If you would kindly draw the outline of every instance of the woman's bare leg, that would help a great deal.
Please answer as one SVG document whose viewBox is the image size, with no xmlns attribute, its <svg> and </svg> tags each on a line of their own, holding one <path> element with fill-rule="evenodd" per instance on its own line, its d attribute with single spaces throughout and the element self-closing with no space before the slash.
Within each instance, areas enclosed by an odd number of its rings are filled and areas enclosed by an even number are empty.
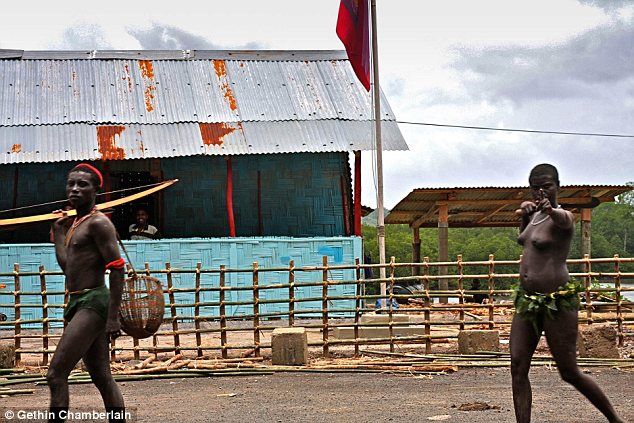
<svg viewBox="0 0 634 423">
<path fill-rule="evenodd" d="M 512 322 L 510 337 L 511 369 L 513 398 L 516 420 L 519 423 L 529 423 L 531 419 L 532 392 L 528 375 L 533 354 L 539 341 L 540 337 L 536 332 L 531 322 L 515 315 Z"/>
<path fill-rule="evenodd" d="M 617 415 L 608 399 L 593 379 L 581 372 L 577 365 L 576 351 L 578 327 L 578 311 L 559 311 L 554 319 L 544 318 L 544 328 L 549 347 L 555 360 L 562 379 L 572 385 L 588 399 L 595 407 L 601 411 L 610 422 L 624 422 Z"/>
</svg>

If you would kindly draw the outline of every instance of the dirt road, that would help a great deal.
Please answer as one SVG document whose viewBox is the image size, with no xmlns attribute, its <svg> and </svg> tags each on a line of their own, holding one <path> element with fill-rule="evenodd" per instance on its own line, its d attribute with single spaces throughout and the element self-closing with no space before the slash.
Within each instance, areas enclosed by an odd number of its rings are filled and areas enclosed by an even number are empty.
<svg viewBox="0 0 634 423">
<path fill-rule="evenodd" d="M 138 421 L 145 422 L 359 422 L 419 422 L 434 421 L 488 423 L 514 421 L 509 369 L 462 369 L 456 373 L 429 378 L 397 375 L 280 373 L 264 376 L 183 379 L 121 383 L 127 406 L 136 408 Z M 577 392 L 559 379 L 557 371 L 539 367 L 531 370 L 534 400 L 533 422 L 578 423 L 605 422 L 604 418 Z M 624 418 L 634 421 L 634 373 L 607 369 L 585 368 L 600 384 Z M 71 405 L 74 409 L 90 407 L 102 410 L 99 394 L 92 385 L 71 385 Z M 0 407 L 45 407 L 48 401 L 48 388 L 35 386 L 35 394 L 0 399 Z M 483 411 L 459 411 L 461 404 L 483 402 L 494 408 Z"/>
</svg>

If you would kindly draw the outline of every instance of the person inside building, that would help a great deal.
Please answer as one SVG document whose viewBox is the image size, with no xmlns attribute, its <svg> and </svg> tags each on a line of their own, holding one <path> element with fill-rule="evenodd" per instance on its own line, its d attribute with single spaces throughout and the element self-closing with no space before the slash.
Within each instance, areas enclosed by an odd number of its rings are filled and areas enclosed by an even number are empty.
<svg viewBox="0 0 634 423">
<path fill-rule="evenodd" d="M 135 214 L 136 223 L 129 226 L 129 240 L 150 240 L 159 239 L 160 235 L 156 227 L 148 223 L 149 216 L 147 210 L 143 208 L 138 208 Z"/>
</svg>

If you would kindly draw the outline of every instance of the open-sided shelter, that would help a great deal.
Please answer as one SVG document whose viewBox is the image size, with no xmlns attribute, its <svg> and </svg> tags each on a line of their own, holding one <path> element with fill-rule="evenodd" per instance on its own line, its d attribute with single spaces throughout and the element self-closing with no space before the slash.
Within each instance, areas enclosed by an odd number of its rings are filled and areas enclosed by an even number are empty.
<svg viewBox="0 0 634 423">
<path fill-rule="evenodd" d="M 419 229 L 435 227 L 439 229 L 439 261 L 448 261 L 447 248 L 448 228 L 499 227 L 519 227 L 519 218 L 515 213 L 522 201 L 530 198 L 530 188 L 526 187 L 474 187 L 422 188 L 413 190 L 394 207 L 385 220 L 385 224 L 408 224 L 413 230 L 413 262 L 420 262 L 421 257 Z M 582 223 L 582 254 L 590 254 L 591 226 L 591 210 L 603 202 L 613 202 L 618 195 L 630 191 L 632 187 L 625 185 L 621 186 L 601 185 L 572 185 L 562 186 L 558 197 L 561 206 L 573 212 Z"/>
</svg>

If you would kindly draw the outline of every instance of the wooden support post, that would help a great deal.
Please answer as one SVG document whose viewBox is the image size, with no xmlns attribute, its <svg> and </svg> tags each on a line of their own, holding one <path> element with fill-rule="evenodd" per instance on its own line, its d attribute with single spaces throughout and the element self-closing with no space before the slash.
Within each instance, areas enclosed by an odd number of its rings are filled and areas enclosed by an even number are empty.
<svg viewBox="0 0 634 423">
<path fill-rule="evenodd" d="M 354 154 L 355 159 L 354 166 L 354 231 L 354 235 L 358 236 L 362 236 L 361 212 L 362 214 L 361 205 L 361 151 L 355 151 Z"/>
<path fill-rule="evenodd" d="M 292 327 L 294 324 L 294 313 L 295 291 L 295 271 L 294 260 L 290 260 L 289 263 L 289 310 L 288 308 L 289 316 L 289 327 Z"/>
<path fill-rule="evenodd" d="M 412 263 L 420 263 L 421 259 L 421 248 L 420 231 L 420 227 L 416 226 L 411 228 L 413 232 L 412 255 Z M 412 268 L 412 276 L 420 276 L 420 266 L 414 265 Z"/>
<path fill-rule="evenodd" d="M 439 239 L 439 262 L 448 262 L 448 203 L 439 203 L 438 233 Z M 439 279 L 438 286 L 439 284 L 439 290 L 443 291 L 447 291 L 449 286 L 447 279 Z M 448 270 L 444 265 L 439 268 L 439 275 L 448 275 Z M 448 303 L 448 297 L 440 297 L 440 303 Z"/>
<path fill-rule="evenodd" d="M 18 263 L 14 263 L 14 318 L 15 322 L 14 327 L 14 345 L 16 350 L 15 353 L 15 367 L 20 366 L 21 358 L 21 351 L 20 353 L 21 345 L 21 295 L 20 272 L 20 267 Z"/>
<path fill-rule="evenodd" d="M 586 276 L 584 276 L 584 281 L 586 304 L 586 323 L 589 325 L 593 323 L 593 311 L 591 291 L 591 278 L 589 275 L 592 269 L 591 267 L 591 263 L 589 260 L 589 255 L 585 254 L 583 257 L 584 261 L 584 273 L 586 273 Z"/>
<path fill-rule="evenodd" d="M 225 280 L 226 274 L 225 269 L 225 265 L 220 265 L 219 286 L 220 289 L 219 294 L 219 303 L 220 325 L 221 346 L 221 350 L 222 358 L 228 358 L 227 342 L 226 319 L 225 292 Z"/>
<path fill-rule="evenodd" d="M 355 268 L 356 284 L 355 307 L 354 334 L 355 344 L 354 342 L 355 352 L 355 357 L 359 357 L 360 353 L 359 348 L 359 323 L 361 312 L 361 274 L 360 259 L 355 257 Z"/>
<path fill-rule="evenodd" d="M 458 277 L 457 286 L 458 284 L 459 298 L 459 302 L 460 306 L 459 317 L 460 324 L 459 328 L 461 331 L 465 329 L 465 325 L 464 322 L 465 318 L 464 303 L 464 290 L 463 277 L 463 273 L 462 254 L 457 256 Z"/>
<path fill-rule="evenodd" d="M 390 352 L 394 352 L 394 339 L 393 316 L 393 299 L 394 301 L 393 292 L 394 285 L 395 267 L 395 257 L 391 255 L 390 262 L 390 285 L 389 289 L 388 306 L 388 310 L 389 340 Z"/>
<path fill-rule="evenodd" d="M 329 346 L 328 341 L 329 329 L 328 306 L 328 257 L 323 255 L 322 262 L 323 266 L 322 277 L 322 322 L 323 334 L 322 338 L 323 342 L 323 353 L 324 357 L 329 357 Z"/>
<path fill-rule="evenodd" d="M 230 155 L 225 158 L 226 162 L 226 202 L 227 214 L 228 218 L 229 234 L 230 237 L 235 237 L 236 233 L 234 216 L 233 205 L 233 183 L 232 160 Z"/>
<path fill-rule="evenodd" d="M 259 308 L 259 270 L 258 263 L 254 261 L 253 266 L 253 279 L 252 277 L 253 285 L 253 320 L 254 342 L 254 356 L 259 358 L 260 354 L 260 331 Z"/>
<path fill-rule="evenodd" d="M 614 266 L 615 275 L 614 280 L 615 284 L 616 306 L 617 334 L 618 336 L 618 346 L 623 347 L 624 343 L 623 322 L 621 288 L 620 258 L 618 254 L 613 256 L 615 261 Z"/>
<path fill-rule="evenodd" d="M 429 337 L 431 333 L 430 316 L 431 300 L 429 290 L 430 290 L 429 271 L 429 257 L 424 257 L 423 262 L 423 285 L 425 294 L 424 303 L 424 333 L 427 337 L 425 339 L 425 350 L 426 354 L 431 354 L 431 340 Z"/>
<path fill-rule="evenodd" d="M 174 354 L 177 355 L 181 353 L 180 346 L 180 338 L 178 333 L 178 329 L 177 310 L 175 304 L 175 298 L 173 290 L 173 285 L 171 269 L 171 265 L 168 261 L 165 265 L 166 267 L 167 273 L 168 295 L 170 303 L 170 309 L 172 320 L 172 324 L 174 344 Z"/>
<path fill-rule="evenodd" d="M 581 208 L 581 256 L 587 255 L 591 257 L 591 222 L 592 208 Z"/>
<path fill-rule="evenodd" d="M 202 343 L 200 329 L 200 305 L 199 307 L 200 300 L 201 278 L 201 262 L 197 262 L 196 266 L 195 285 L 195 297 L 194 318 L 195 332 L 197 351 L 197 356 L 202 358 L 203 352 L 201 348 Z"/>
<path fill-rule="evenodd" d="M 40 280 L 41 299 L 42 309 L 42 336 L 43 358 L 42 365 L 45 366 L 48 364 L 48 360 L 49 336 L 49 328 L 48 307 L 47 292 L 45 276 L 45 267 L 42 265 L 39 266 Z"/>
</svg>

